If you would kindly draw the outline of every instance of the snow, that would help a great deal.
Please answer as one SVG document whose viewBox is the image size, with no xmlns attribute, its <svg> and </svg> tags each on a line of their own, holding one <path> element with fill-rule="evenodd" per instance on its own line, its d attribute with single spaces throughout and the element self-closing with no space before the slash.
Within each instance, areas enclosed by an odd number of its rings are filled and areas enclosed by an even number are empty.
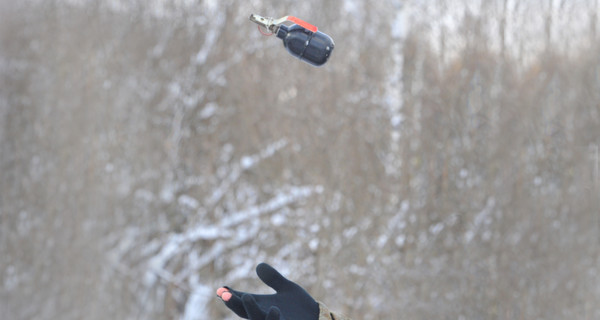
<svg viewBox="0 0 600 320">
<path fill-rule="evenodd" d="M 403 234 L 396 236 L 395 240 L 395 244 L 399 247 L 403 247 L 406 242 L 406 236 Z"/>
<path fill-rule="evenodd" d="M 210 300 L 214 297 L 213 288 L 206 286 L 199 285 L 194 287 L 186 303 L 184 312 L 181 318 L 183 320 L 199 320 L 206 319 L 206 314 L 208 314 L 207 307 Z"/>
<path fill-rule="evenodd" d="M 315 238 L 314 238 L 309 241 L 308 245 L 311 251 L 315 252 L 318 249 L 319 245 L 319 240 Z"/>
<path fill-rule="evenodd" d="M 219 108 L 217 103 L 213 102 L 210 102 L 205 105 L 205 107 L 201 110 L 200 115 L 200 117 L 203 119 L 207 119 L 213 116 L 214 116 L 218 109 Z"/>
<path fill-rule="evenodd" d="M 178 187 L 174 184 L 165 184 L 160 192 L 160 198 L 163 203 L 171 203 L 175 198 L 175 193 Z"/>
<path fill-rule="evenodd" d="M 431 226 L 430 225 L 429 231 L 432 235 L 436 235 L 440 233 L 444 228 L 444 224 L 440 222 L 440 223 L 435 224 Z"/>
<path fill-rule="evenodd" d="M 197 209 L 200 205 L 199 201 L 192 197 L 184 194 L 185 195 L 181 195 L 178 199 L 178 202 L 181 206 L 186 207 L 190 209 Z"/>
<path fill-rule="evenodd" d="M 234 213 L 230 215 L 219 224 L 223 228 L 228 228 L 265 214 L 282 208 L 301 199 L 308 197 L 316 193 L 321 193 L 323 188 L 308 186 L 303 187 L 292 187 L 286 192 L 281 192 L 265 203 Z"/>
<path fill-rule="evenodd" d="M 286 215 L 280 214 L 279 213 L 277 214 L 272 215 L 271 220 L 272 225 L 275 226 L 280 226 L 284 225 L 287 221 Z"/>
<path fill-rule="evenodd" d="M 200 240 L 212 240 L 222 238 L 231 237 L 232 233 L 217 226 L 209 226 L 199 225 L 192 229 L 187 232 L 187 240 L 194 242 Z"/>
</svg>

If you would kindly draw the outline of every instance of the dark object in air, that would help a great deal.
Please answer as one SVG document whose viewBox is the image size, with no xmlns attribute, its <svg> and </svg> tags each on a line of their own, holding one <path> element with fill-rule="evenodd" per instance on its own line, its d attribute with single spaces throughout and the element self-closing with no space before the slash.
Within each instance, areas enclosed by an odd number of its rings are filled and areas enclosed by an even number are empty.
<svg viewBox="0 0 600 320">
<path fill-rule="evenodd" d="M 272 34 L 276 34 L 278 38 L 282 39 L 284 46 L 290 54 L 314 66 L 320 66 L 326 63 L 330 56 L 334 48 L 334 41 L 330 36 L 322 32 L 318 31 L 317 27 L 290 15 L 279 19 L 267 18 L 254 14 L 250 16 L 250 20 L 256 23 L 260 26 L 267 28 Z M 289 26 L 282 24 L 287 21 L 295 23 Z"/>
<path fill-rule="evenodd" d="M 315 66 L 320 66 L 327 62 L 334 48 L 334 43 L 331 37 L 326 34 L 319 31 L 313 32 L 299 25 L 295 24 L 290 26 L 281 25 L 277 33 L 277 37 L 283 40 L 284 47 L 287 49 L 290 54 L 306 62 Z"/>
</svg>

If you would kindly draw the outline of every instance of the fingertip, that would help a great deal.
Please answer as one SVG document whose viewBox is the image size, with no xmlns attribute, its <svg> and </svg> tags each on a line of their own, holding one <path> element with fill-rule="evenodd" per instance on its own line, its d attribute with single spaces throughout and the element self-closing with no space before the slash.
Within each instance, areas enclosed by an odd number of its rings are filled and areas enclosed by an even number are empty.
<svg viewBox="0 0 600 320">
<path fill-rule="evenodd" d="M 224 292 L 228 292 L 229 291 L 225 288 L 223 287 L 219 287 L 221 288 L 218 288 L 216 292 L 217 296 L 221 297 Z"/>
<path fill-rule="evenodd" d="M 257 274 L 266 271 L 264 270 L 269 270 L 274 269 L 273 267 L 268 264 L 264 262 L 262 262 L 258 264 L 255 269 Z"/>
<path fill-rule="evenodd" d="M 226 301 L 227 302 L 231 299 L 232 295 L 229 291 L 224 291 L 226 292 L 223 292 L 221 296 L 220 296 L 222 300 Z"/>
</svg>

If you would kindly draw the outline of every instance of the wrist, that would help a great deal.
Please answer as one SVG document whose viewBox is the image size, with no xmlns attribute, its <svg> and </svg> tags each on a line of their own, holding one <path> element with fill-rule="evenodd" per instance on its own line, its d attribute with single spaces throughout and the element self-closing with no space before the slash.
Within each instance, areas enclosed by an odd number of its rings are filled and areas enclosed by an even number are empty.
<svg viewBox="0 0 600 320">
<path fill-rule="evenodd" d="M 330 311 L 326 305 L 321 302 L 317 301 L 319 305 L 319 316 L 318 320 L 350 320 L 350 318 L 349 318 L 344 315 L 343 315 L 336 313 Z"/>
</svg>

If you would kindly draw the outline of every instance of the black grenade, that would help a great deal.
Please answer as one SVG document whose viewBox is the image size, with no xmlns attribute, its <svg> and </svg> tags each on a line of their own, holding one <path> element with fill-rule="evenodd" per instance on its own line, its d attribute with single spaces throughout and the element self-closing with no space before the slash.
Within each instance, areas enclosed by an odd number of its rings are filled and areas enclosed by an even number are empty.
<svg viewBox="0 0 600 320">
<path fill-rule="evenodd" d="M 278 38 L 282 39 L 284 46 L 290 54 L 314 66 L 320 66 L 326 63 L 330 56 L 334 48 L 334 42 L 330 36 L 321 32 L 313 25 L 293 16 L 287 16 L 277 19 L 259 16 L 261 15 L 251 14 L 250 20 L 258 24 L 260 29 L 261 25 L 272 33 L 266 34 L 261 31 L 264 35 L 276 34 Z M 286 22 L 291 22 L 295 24 L 289 25 L 282 24 Z"/>
<path fill-rule="evenodd" d="M 320 66 L 326 63 L 334 48 L 334 43 L 332 38 L 326 34 L 319 31 L 313 32 L 297 24 L 290 25 L 292 26 L 281 25 L 277 33 L 277 37 L 283 40 L 284 47 L 286 48 L 289 53 L 303 61 L 315 66 Z"/>
</svg>

